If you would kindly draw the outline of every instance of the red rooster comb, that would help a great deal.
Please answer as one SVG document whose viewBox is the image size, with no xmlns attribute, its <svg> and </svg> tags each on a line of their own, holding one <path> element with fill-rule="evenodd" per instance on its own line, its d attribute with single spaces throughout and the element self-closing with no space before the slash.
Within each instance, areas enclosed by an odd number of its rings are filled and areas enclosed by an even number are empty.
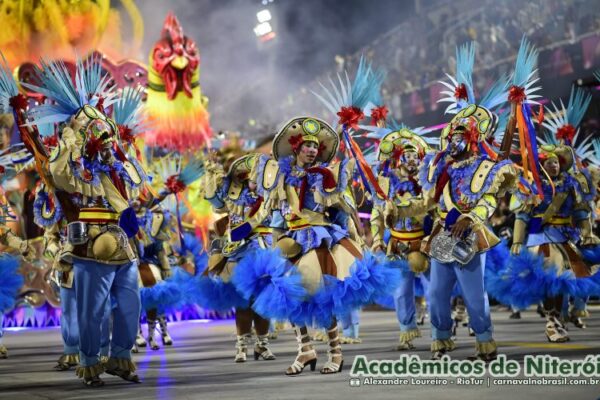
<svg viewBox="0 0 600 400">
<path fill-rule="evenodd" d="M 162 38 L 170 39 L 173 44 L 178 43 L 183 44 L 184 39 L 184 35 L 183 30 L 177 18 L 171 10 L 167 15 L 161 33 Z"/>
</svg>

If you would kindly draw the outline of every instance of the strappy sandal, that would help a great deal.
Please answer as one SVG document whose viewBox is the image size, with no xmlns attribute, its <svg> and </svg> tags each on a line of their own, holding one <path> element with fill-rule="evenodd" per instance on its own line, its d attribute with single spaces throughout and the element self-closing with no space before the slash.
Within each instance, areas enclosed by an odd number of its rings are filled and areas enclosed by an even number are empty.
<svg viewBox="0 0 600 400">
<path fill-rule="evenodd" d="M 328 360 L 320 371 L 322 375 L 323 374 L 331 374 L 341 372 L 343 368 L 343 359 L 341 349 L 339 334 L 337 327 L 333 328 L 335 329 L 328 330 L 328 334 L 332 333 L 336 333 L 335 337 L 329 339 Z M 341 360 L 339 363 L 333 362 L 334 357 L 340 358 Z"/>
<path fill-rule="evenodd" d="M 234 361 L 237 363 L 241 363 L 246 361 L 247 359 L 247 344 L 251 336 L 247 335 L 239 335 L 237 336 L 236 347 L 236 353 Z"/>
<path fill-rule="evenodd" d="M 559 323 L 553 318 L 549 320 L 548 319 L 545 330 L 545 334 L 549 342 L 554 343 L 563 343 L 569 340 L 568 336 L 565 334 L 563 329 L 560 329 Z"/>
<path fill-rule="evenodd" d="M 303 340 L 309 338 L 308 334 L 299 334 L 297 331 L 298 352 L 297 356 L 295 360 L 292 364 L 284 373 L 289 376 L 297 375 L 303 372 L 304 368 L 309 364 L 311 371 L 315 371 L 316 367 L 317 359 L 317 354 L 315 350 L 311 345 L 310 342 L 303 342 Z M 299 360 L 305 356 L 309 356 L 309 359 L 303 362 Z M 305 347 L 312 347 L 308 350 L 301 350 Z"/>
<path fill-rule="evenodd" d="M 260 357 L 264 360 L 275 360 L 276 358 L 275 356 L 269 348 L 268 335 L 257 336 L 257 341 L 254 348 L 254 360 L 258 360 Z"/>
<path fill-rule="evenodd" d="M 158 319 L 161 335 L 161 339 L 164 346 L 169 346 L 173 345 L 173 341 L 168 331 L 166 318 L 163 316 L 159 316 Z"/>
<path fill-rule="evenodd" d="M 317 360 L 316 356 L 316 352 L 313 348 L 311 350 L 302 352 L 302 351 L 298 353 L 296 358 L 292 365 L 286 370 L 285 374 L 289 376 L 297 375 L 303 372 L 304 368 L 309 364 L 311 371 L 315 371 L 316 367 Z M 313 356 L 315 357 L 309 360 L 302 362 L 298 360 L 303 356 Z"/>
<path fill-rule="evenodd" d="M 581 318 L 576 315 L 571 314 L 569 318 L 569 322 L 570 322 L 576 327 L 580 329 L 585 329 L 588 327 L 587 326 L 583 321 Z"/>
<path fill-rule="evenodd" d="M 151 349 L 156 351 L 160 349 L 160 347 L 156 341 L 153 335 L 152 335 L 147 338 L 147 340 L 148 344 Z"/>
</svg>

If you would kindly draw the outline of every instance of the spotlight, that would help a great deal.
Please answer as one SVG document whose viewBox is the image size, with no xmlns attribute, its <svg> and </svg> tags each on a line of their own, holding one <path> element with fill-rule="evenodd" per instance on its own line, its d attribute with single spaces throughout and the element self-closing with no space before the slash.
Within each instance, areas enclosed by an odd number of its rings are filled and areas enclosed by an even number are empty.
<svg viewBox="0 0 600 400">
<path fill-rule="evenodd" d="M 254 28 L 254 32 L 257 37 L 260 37 L 268 34 L 272 32 L 273 30 L 269 22 L 263 22 L 259 24 Z"/>
<path fill-rule="evenodd" d="M 260 11 L 256 14 L 258 22 L 260 23 L 264 23 L 270 21 L 272 17 L 270 11 L 266 9 Z"/>
</svg>

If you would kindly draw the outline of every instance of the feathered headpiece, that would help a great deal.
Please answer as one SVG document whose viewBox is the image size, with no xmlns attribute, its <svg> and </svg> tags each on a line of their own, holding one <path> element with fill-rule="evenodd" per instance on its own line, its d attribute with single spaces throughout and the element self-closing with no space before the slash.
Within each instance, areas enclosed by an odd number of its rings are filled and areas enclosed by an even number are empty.
<svg viewBox="0 0 600 400">
<path fill-rule="evenodd" d="M 577 159 L 582 160 L 591 160 L 594 156 L 594 149 L 591 135 L 580 140 L 579 130 L 579 126 L 592 100 L 592 95 L 579 88 L 573 86 L 570 95 L 566 108 L 561 98 L 559 107 L 553 101 L 552 108 L 548 107 L 548 112 L 542 127 L 547 128 L 543 138 L 538 138 L 542 144 L 561 144 L 569 146 L 573 149 Z"/>
<path fill-rule="evenodd" d="M 324 97 L 314 92 L 313 93 L 326 107 L 332 114 L 336 114 L 339 118 L 335 127 L 341 127 L 343 139 L 353 156 L 357 161 L 358 170 L 364 185 L 372 191 L 376 191 L 381 196 L 385 198 L 385 195 L 379 186 L 376 178 L 364 156 L 359 146 L 351 136 L 350 131 L 358 129 L 358 123 L 365 117 L 365 112 L 369 113 L 374 108 L 381 104 L 381 88 L 385 75 L 384 70 L 375 70 L 362 56 L 354 80 L 351 85 L 347 72 L 344 72 L 345 80 L 338 74 L 339 89 L 330 77 L 331 89 L 326 88 L 323 84 L 319 83 L 324 91 Z M 380 118 L 388 112 L 380 107 L 376 117 Z"/>
<path fill-rule="evenodd" d="M 18 88 L 16 83 L 14 79 L 10 68 L 3 54 L 0 51 L 0 55 L 3 62 L 0 65 L 0 113 L 7 113 L 12 112 L 10 104 L 10 100 L 19 94 Z"/>
<path fill-rule="evenodd" d="M 319 84 L 323 90 L 323 96 L 315 92 L 312 92 L 325 106 L 331 113 L 339 117 L 338 122 L 333 126 L 344 125 L 348 128 L 357 129 L 359 121 L 377 105 L 381 103 L 381 88 L 385 75 L 384 70 L 374 70 L 371 64 L 361 57 L 355 77 L 351 84 L 347 71 L 344 71 L 344 79 L 339 73 L 337 76 L 339 88 L 333 80 L 329 77 L 330 88 L 325 87 L 321 82 Z"/>
<path fill-rule="evenodd" d="M 492 110 L 507 101 L 508 77 L 504 76 L 497 80 L 482 97 L 479 101 L 475 98 L 472 74 L 473 74 L 475 58 L 475 42 L 470 42 L 456 48 L 456 73 L 454 77 L 450 74 L 446 74 L 450 82 L 442 81 L 439 82 L 448 89 L 441 92 L 445 96 L 437 101 L 441 103 L 450 103 L 444 113 L 455 114 L 473 104 Z"/>
<path fill-rule="evenodd" d="M 495 159 L 498 155 L 486 142 L 492 139 L 498 125 L 498 117 L 494 112 L 499 106 L 508 100 L 508 76 L 503 76 L 495 82 L 479 100 L 475 98 L 472 75 L 474 67 L 475 55 L 475 43 L 471 42 L 456 48 L 456 73 L 454 77 L 448 74 L 449 82 L 440 81 L 447 89 L 441 92 L 445 96 L 437 102 L 450 103 L 444 113 L 456 114 L 442 131 L 441 138 L 441 144 L 444 148 L 447 138 L 455 132 L 461 132 L 465 137 L 471 151 L 484 151 L 491 157 Z"/>
<path fill-rule="evenodd" d="M 118 126 L 119 134 L 122 143 L 126 144 L 128 149 L 131 146 L 135 151 L 138 160 L 141 155 L 139 150 L 135 144 L 135 139 L 138 133 L 144 130 L 146 126 L 146 122 L 142 110 L 143 105 L 142 100 L 144 89 L 140 87 L 135 88 L 125 87 L 120 96 L 113 106 L 112 118 Z"/>
<path fill-rule="evenodd" d="M 61 61 L 54 61 L 40 60 L 41 68 L 37 68 L 36 72 L 42 86 L 22 82 L 24 87 L 39 93 L 52 100 L 52 102 L 42 104 L 29 111 L 30 125 L 37 125 L 51 123 L 60 123 L 66 121 L 87 105 L 94 107 L 106 108 L 116 101 L 116 94 L 109 85 L 110 79 L 107 74 L 103 74 L 100 57 L 92 57 L 84 62 L 78 58 L 76 62 L 76 73 L 74 82 L 65 63 Z"/>
</svg>

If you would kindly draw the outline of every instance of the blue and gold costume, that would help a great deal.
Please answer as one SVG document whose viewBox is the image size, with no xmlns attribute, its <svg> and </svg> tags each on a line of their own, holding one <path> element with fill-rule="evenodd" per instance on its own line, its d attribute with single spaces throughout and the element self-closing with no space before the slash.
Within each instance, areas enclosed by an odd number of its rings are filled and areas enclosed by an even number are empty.
<svg viewBox="0 0 600 400">
<path fill-rule="evenodd" d="M 99 59 L 93 58 L 85 62 L 78 61 L 76 67 L 77 78 L 74 83 L 65 65 L 60 62 L 43 63 L 38 72 L 40 86 L 28 85 L 30 89 L 45 95 L 52 102 L 37 106 L 28 113 L 33 125 L 42 125 L 48 123 L 61 123 L 57 145 L 48 158 L 40 157 L 41 148 L 35 146 L 36 140 L 24 127 L 20 134 L 28 137 L 37 164 L 41 165 L 40 173 L 52 194 L 52 204 L 60 208 L 67 222 L 66 242 L 61 247 L 57 257 L 64 263 L 73 265 L 79 339 L 80 365 L 76 371 L 88 386 L 101 386 L 104 382 L 98 377 L 104 371 L 131 381 L 140 381 L 134 373 L 136 368 L 131 358 L 131 349 L 134 343 L 140 310 L 140 302 L 137 284 L 137 254 L 131 238 L 137 234 L 139 226 L 129 203 L 138 197 L 140 188 L 146 183 L 146 175 L 135 159 L 127 155 L 119 136 L 119 129 L 114 120 L 105 114 L 104 107 L 117 101 L 116 94 L 107 89 L 109 79 L 103 75 Z M 115 303 L 109 359 L 105 365 L 101 364 L 102 326 L 111 300 Z"/>
<path fill-rule="evenodd" d="M 245 362 L 247 355 L 247 348 L 252 336 L 251 331 L 253 324 L 257 335 L 254 350 L 255 359 L 261 358 L 274 361 L 275 357 L 269 348 L 268 336 L 269 320 L 262 315 L 264 310 L 250 300 L 251 295 L 242 293 L 238 288 L 237 279 L 247 278 L 258 251 L 271 248 L 271 230 L 268 226 L 269 216 L 265 209 L 263 200 L 250 185 L 252 171 L 258 159 L 259 154 L 248 154 L 232 162 L 227 174 L 220 163 L 214 162 L 207 163 L 201 185 L 205 199 L 211 203 L 215 212 L 227 215 L 215 224 L 215 230 L 219 238 L 214 242 L 207 268 L 198 284 L 197 301 L 201 306 L 209 309 L 224 310 L 235 308 L 236 316 L 237 337 L 235 362 Z M 247 224 L 251 230 L 243 237 L 237 238 L 232 235 L 232 231 Z"/>
<path fill-rule="evenodd" d="M 454 349 L 450 300 L 455 283 L 459 284 L 470 318 L 470 325 L 475 333 L 477 354 L 485 358 L 495 356 L 496 352 L 488 300 L 483 281 L 486 252 L 500 241 L 486 224 L 497 206 L 497 199 L 516 186 L 517 172 L 511 161 L 495 162 L 486 155 L 468 150 L 467 156 L 459 161 L 455 160 L 448 149 L 425 158 L 419 179 L 423 192 L 423 200 L 410 199 L 399 207 L 388 203 L 385 214 L 395 222 L 410 215 L 424 214 L 430 210 L 435 210 L 437 220 L 430 235 L 424 239 L 421 250 L 431 257 L 429 296 L 432 327 L 432 352 L 439 354 Z M 442 133 L 442 139 L 449 140 L 463 131 L 467 137 L 473 126 L 489 126 L 493 117 L 487 109 L 473 104 L 460 111 Z M 448 243 L 452 243 L 449 230 L 456 222 L 469 218 L 471 225 L 468 242 L 470 260 L 464 258 L 465 264 L 450 255 Z M 472 140 L 468 145 L 475 145 L 489 132 L 487 128 L 482 131 L 473 131 Z"/>
<path fill-rule="evenodd" d="M 371 230 L 373 238 L 372 250 L 378 250 L 383 249 L 388 257 L 392 259 L 404 259 L 408 261 L 408 268 L 403 271 L 401 283 L 393 297 L 401 332 L 397 349 L 402 350 L 413 349 L 412 340 L 420 336 L 420 332 L 417 326 L 417 314 L 415 302 L 415 279 L 420 278 L 422 282 L 427 282 L 429 274 L 429 261 L 427 255 L 421 252 L 421 240 L 426 236 L 424 222 L 425 216 L 412 216 L 400 219 L 392 226 L 388 226 L 384 218 L 385 199 L 376 194 L 373 201 L 373 207 L 371 217 Z M 380 170 L 378 178 L 379 185 L 389 200 L 399 205 L 405 200 L 422 198 L 422 190 L 415 172 L 411 173 L 405 166 L 405 153 L 411 152 L 421 160 L 429 150 L 428 144 L 414 132 L 404 126 L 398 129 L 388 133 L 382 138 L 379 147 L 379 154 Z M 389 229 L 390 236 L 387 245 L 384 241 L 384 229 Z"/>
<path fill-rule="evenodd" d="M 287 317 L 296 326 L 299 351 L 296 360 L 285 373 L 290 375 L 299 374 L 306 365 L 316 365 L 316 353 L 309 341 L 306 326 L 314 323 L 328 329 L 330 347 L 328 360 L 321 373 L 338 373 L 343 365 L 335 315 L 344 315 L 359 307 L 372 301 L 379 295 L 391 292 L 397 285 L 398 272 L 380 265 L 371 254 L 364 254 L 360 244 L 351 239 L 348 230 L 336 223 L 355 213 L 354 198 L 348 187 L 353 173 L 354 162 L 346 159 L 339 162 L 332 162 L 338 148 L 339 136 L 329 125 L 319 119 L 308 117 L 297 117 L 286 123 L 276 136 L 273 143 L 273 159 L 262 158 L 257 177 L 258 193 L 263 195 L 268 208 L 272 213 L 271 225 L 274 230 L 274 246 L 295 265 L 301 277 L 302 286 L 308 294 L 298 310 L 290 310 Z M 305 145 L 317 147 L 315 162 L 303 165 L 298 160 L 298 154 Z"/>
</svg>

